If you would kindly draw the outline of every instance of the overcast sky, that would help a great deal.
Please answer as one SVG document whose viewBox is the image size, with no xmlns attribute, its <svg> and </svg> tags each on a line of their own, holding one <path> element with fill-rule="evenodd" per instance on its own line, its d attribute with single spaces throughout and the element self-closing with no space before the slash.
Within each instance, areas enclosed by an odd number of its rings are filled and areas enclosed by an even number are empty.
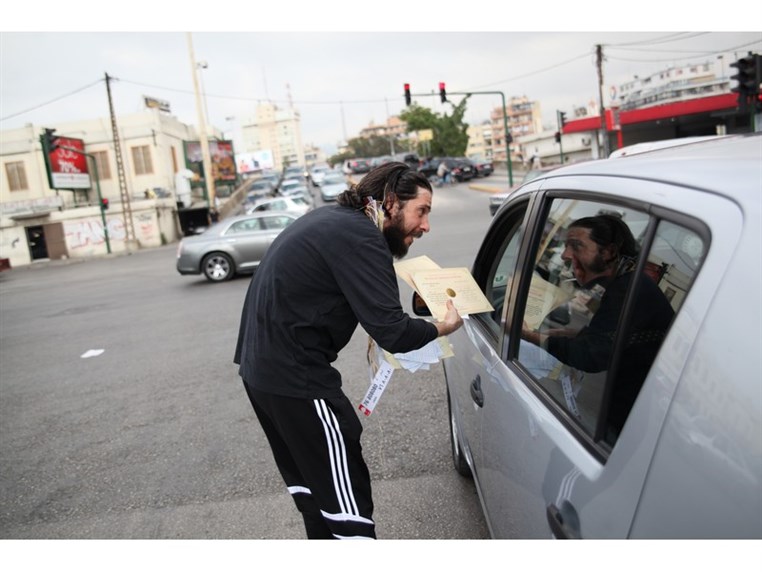
<svg viewBox="0 0 762 572">
<path fill-rule="evenodd" d="M 282 9 L 265 14 L 253 3 L 230 6 L 221 22 L 198 16 L 187 23 L 169 14 L 154 14 L 151 27 L 131 22 L 121 32 L 98 32 L 114 26 L 91 24 L 91 30 L 72 32 L 50 12 L 40 26 L 46 33 L 10 22 L 1 24 L 0 41 L 0 131 L 32 123 L 40 127 L 68 121 L 109 116 L 104 74 L 113 77 L 112 92 L 116 115 L 142 110 L 143 94 L 170 102 L 172 113 L 183 123 L 198 124 L 187 29 L 206 30 L 191 33 L 195 61 L 209 64 L 200 74 L 210 123 L 230 134 L 243 119 L 252 115 L 258 102 L 270 100 L 283 108 L 292 104 L 301 114 L 304 141 L 333 152 L 340 141 L 357 135 L 361 128 L 404 110 L 403 83 L 410 83 L 413 94 L 437 92 L 438 81 L 445 81 L 448 92 L 495 91 L 540 101 L 544 123 L 554 125 L 556 109 L 564 110 L 570 118 L 574 108 L 598 99 L 598 81 L 594 52 L 596 43 L 604 45 L 604 98 L 608 98 L 610 88 L 637 75 L 645 76 L 672 65 L 716 60 L 723 53 L 726 70 L 733 59 L 750 51 L 762 52 L 762 31 L 735 32 L 725 23 L 708 20 L 705 33 L 694 23 L 675 18 L 648 27 L 649 3 L 640 3 L 641 19 L 610 16 L 611 25 L 588 25 L 585 29 L 652 29 L 648 32 L 574 31 L 573 25 L 562 26 L 550 19 L 549 28 L 566 31 L 445 31 L 462 21 L 464 29 L 488 28 L 504 17 L 494 7 L 464 3 L 459 10 L 448 10 L 454 21 L 445 25 L 438 16 L 431 27 L 402 3 L 383 3 L 384 14 L 362 17 L 355 3 L 321 3 L 324 12 L 313 21 L 303 11 Z M 498 94 L 477 94 L 470 98 L 466 118 L 470 124 L 487 119 L 490 110 L 502 103 Z M 522 13 L 511 10 L 512 21 L 541 17 L 544 9 L 537 5 Z M 450 111 L 436 96 L 413 98 L 437 112 Z M 340 18 L 341 6 L 354 6 L 354 16 Z M 526 25 L 530 29 L 542 29 L 544 20 Z M 750 5 L 761 18 L 748 20 L 762 23 L 762 10 Z M 70 28 L 82 30 L 82 19 Z M 584 3 L 593 13 L 595 5 Z M 260 31 L 243 31 L 249 26 Z"/>
</svg>

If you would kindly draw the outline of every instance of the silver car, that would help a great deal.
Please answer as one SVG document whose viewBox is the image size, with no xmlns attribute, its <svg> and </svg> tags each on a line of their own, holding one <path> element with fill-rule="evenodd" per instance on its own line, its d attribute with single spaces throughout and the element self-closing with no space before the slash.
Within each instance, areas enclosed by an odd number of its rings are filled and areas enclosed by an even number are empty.
<svg viewBox="0 0 762 572">
<path fill-rule="evenodd" d="M 343 173 L 337 172 L 330 172 L 326 174 L 320 187 L 320 194 L 324 202 L 335 201 L 338 195 L 345 191 L 349 186 L 347 178 Z"/>
<path fill-rule="evenodd" d="M 259 212 L 254 214 L 231 217 L 215 224 L 200 235 L 183 238 L 178 245 L 176 268 L 181 275 L 196 275 L 203 274 L 210 282 L 221 282 L 227 280 L 238 274 L 249 274 L 254 272 L 274 239 L 278 234 L 300 216 L 296 213 L 282 212 Z"/>
<path fill-rule="evenodd" d="M 762 538 L 762 256 L 762 135 L 720 137 L 668 149 L 565 167 L 542 175 L 511 195 L 495 214 L 471 271 L 495 311 L 468 316 L 462 328 L 448 337 L 456 355 L 443 361 L 449 407 L 452 456 L 458 473 L 472 476 L 493 538 Z M 601 288 L 584 287 L 572 252 L 579 247 L 582 219 L 608 220 L 637 243 L 635 254 L 620 256 L 614 279 Z M 611 238 L 598 252 L 608 254 L 619 239 Z"/>
</svg>

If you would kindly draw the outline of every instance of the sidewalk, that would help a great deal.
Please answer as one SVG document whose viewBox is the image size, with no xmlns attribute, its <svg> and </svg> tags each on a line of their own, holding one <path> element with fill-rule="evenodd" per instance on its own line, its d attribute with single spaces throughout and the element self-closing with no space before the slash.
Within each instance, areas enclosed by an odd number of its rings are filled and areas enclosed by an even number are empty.
<svg viewBox="0 0 762 572">
<path fill-rule="evenodd" d="M 512 186 L 509 183 L 508 172 L 507 167 L 502 167 L 498 166 L 490 176 L 471 180 L 468 184 L 469 188 L 476 191 L 491 193 L 497 193 L 508 192 Z M 513 186 L 517 186 L 522 180 L 527 171 L 514 169 L 512 172 Z"/>
</svg>

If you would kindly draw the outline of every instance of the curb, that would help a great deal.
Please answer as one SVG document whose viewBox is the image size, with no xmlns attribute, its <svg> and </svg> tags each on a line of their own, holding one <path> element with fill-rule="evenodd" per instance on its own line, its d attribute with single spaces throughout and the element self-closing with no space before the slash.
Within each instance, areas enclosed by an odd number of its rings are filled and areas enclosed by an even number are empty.
<svg viewBox="0 0 762 572">
<path fill-rule="evenodd" d="M 487 185 L 480 184 L 469 184 L 469 188 L 473 190 L 490 193 L 497 193 L 506 192 L 506 189 L 498 187 Z"/>
</svg>

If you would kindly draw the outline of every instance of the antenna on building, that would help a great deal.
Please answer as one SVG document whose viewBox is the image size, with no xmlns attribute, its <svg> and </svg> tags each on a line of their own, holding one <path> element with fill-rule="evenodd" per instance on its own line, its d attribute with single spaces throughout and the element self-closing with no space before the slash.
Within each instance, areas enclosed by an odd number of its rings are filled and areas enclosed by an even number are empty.
<svg viewBox="0 0 762 572">
<path fill-rule="evenodd" d="M 292 97 L 290 89 L 290 84 L 286 83 L 287 96 L 289 107 L 292 111 L 294 109 Z"/>
</svg>

